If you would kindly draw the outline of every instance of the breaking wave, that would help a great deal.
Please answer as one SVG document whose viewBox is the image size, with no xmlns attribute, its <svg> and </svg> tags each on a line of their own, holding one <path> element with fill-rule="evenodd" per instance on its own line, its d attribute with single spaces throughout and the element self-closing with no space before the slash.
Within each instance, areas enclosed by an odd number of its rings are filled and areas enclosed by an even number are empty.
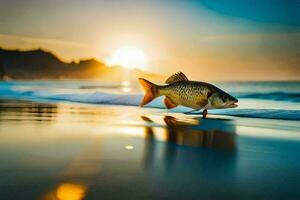
<svg viewBox="0 0 300 200">
<path fill-rule="evenodd" d="M 299 102 L 300 102 L 300 93 L 296 93 L 282 92 L 271 92 L 269 93 L 257 93 L 239 94 L 235 95 L 239 98 L 244 98 L 261 99 L 271 100 L 280 101 Z"/>
<path fill-rule="evenodd" d="M 142 94 L 127 94 L 119 93 L 94 91 L 86 92 L 80 92 L 80 89 L 74 92 L 67 91 L 47 90 L 13 89 L 15 88 L 8 87 L 4 88 L 0 88 L 0 94 L 1 98 L 6 98 L 21 99 L 37 101 L 41 100 L 56 101 L 61 101 L 76 102 L 92 104 L 126 105 L 129 106 L 138 106 L 143 96 Z M 210 113 L 215 114 L 227 115 L 245 117 L 263 118 L 272 119 L 300 120 L 300 110 L 282 109 L 253 108 L 237 108 L 235 109 L 229 109 L 211 110 Z M 273 92 L 267 94 L 255 93 L 236 95 L 242 102 L 243 98 L 267 99 L 272 100 L 278 100 L 294 102 L 299 102 L 300 98 L 300 94 L 294 93 Z M 156 99 L 145 107 L 160 108 L 164 108 L 162 101 L 162 97 Z M 179 107 L 171 111 L 174 112 L 185 112 L 191 110 L 183 107 Z"/>
</svg>

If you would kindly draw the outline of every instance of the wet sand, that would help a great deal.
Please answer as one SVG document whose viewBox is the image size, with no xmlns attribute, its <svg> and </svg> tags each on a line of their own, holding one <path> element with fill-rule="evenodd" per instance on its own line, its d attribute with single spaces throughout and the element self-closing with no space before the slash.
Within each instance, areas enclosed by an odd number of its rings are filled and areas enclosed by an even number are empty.
<svg viewBox="0 0 300 200">
<path fill-rule="evenodd" d="M 115 106 L 94 106 L 83 104 L 59 103 L 38 103 L 23 101 L 0 100 L 0 199 L 40 199 L 44 200 L 89 199 L 212 199 L 220 198 L 237 199 L 300 199 L 300 193 L 300 124 L 296 121 L 256 119 L 209 115 L 209 119 L 202 119 L 197 116 L 187 116 L 182 114 L 168 113 L 164 110 L 148 109 L 142 109 L 137 107 Z"/>
</svg>

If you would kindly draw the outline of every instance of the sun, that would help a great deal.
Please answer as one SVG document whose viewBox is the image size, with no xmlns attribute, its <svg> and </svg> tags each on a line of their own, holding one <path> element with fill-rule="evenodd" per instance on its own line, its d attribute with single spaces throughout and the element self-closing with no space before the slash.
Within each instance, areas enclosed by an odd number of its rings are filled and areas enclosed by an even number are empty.
<svg viewBox="0 0 300 200">
<path fill-rule="evenodd" d="M 137 68 L 144 69 L 146 66 L 146 58 L 144 52 L 140 49 L 136 47 L 130 46 L 126 46 L 128 47 L 122 47 L 116 50 L 116 51 L 108 60 L 108 64 L 112 66 L 113 65 L 119 65 L 127 69 L 132 69 Z"/>
</svg>

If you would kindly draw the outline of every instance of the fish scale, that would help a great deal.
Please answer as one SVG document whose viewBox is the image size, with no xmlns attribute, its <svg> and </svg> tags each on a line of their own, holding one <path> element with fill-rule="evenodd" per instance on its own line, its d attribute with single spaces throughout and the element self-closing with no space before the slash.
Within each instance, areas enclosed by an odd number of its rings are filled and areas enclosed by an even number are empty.
<svg viewBox="0 0 300 200">
<path fill-rule="evenodd" d="M 208 88 L 202 87 L 201 83 L 199 81 L 198 83 L 190 81 L 179 81 L 181 82 L 176 82 L 169 85 L 163 86 L 158 86 L 158 94 L 167 96 L 173 101 L 176 103 L 187 106 L 192 104 L 193 108 L 199 108 L 202 106 L 197 105 L 197 102 L 207 98 L 206 97 L 206 96 Z"/>
</svg>

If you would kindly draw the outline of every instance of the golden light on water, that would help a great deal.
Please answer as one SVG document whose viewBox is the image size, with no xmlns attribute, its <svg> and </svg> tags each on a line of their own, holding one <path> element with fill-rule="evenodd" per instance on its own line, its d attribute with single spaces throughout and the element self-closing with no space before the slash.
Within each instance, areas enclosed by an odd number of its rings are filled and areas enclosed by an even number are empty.
<svg viewBox="0 0 300 200">
<path fill-rule="evenodd" d="M 116 50 L 116 51 L 107 61 L 109 65 L 119 65 L 127 69 L 141 68 L 142 69 L 146 68 L 147 62 L 146 56 L 142 50 L 136 47 L 132 46 L 128 46 L 126 47 L 122 47 Z"/>
<path fill-rule="evenodd" d="M 56 192 L 56 197 L 60 200 L 80 200 L 84 198 L 86 190 L 86 187 L 81 185 L 68 183 L 64 183 L 59 186 Z"/>
<path fill-rule="evenodd" d="M 121 85 L 122 85 L 122 89 L 121 87 L 122 92 L 130 92 L 131 91 L 130 82 L 131 81 L 126 80 L 124 81 L 123 81 Z"/>
<path fill-rule="evenodd" d="M 134 148 L 135 147 L 131 145 L 127 145 L 126 144 L 125 149 L 129 150 L 133 150 Z"/>
</svg>

